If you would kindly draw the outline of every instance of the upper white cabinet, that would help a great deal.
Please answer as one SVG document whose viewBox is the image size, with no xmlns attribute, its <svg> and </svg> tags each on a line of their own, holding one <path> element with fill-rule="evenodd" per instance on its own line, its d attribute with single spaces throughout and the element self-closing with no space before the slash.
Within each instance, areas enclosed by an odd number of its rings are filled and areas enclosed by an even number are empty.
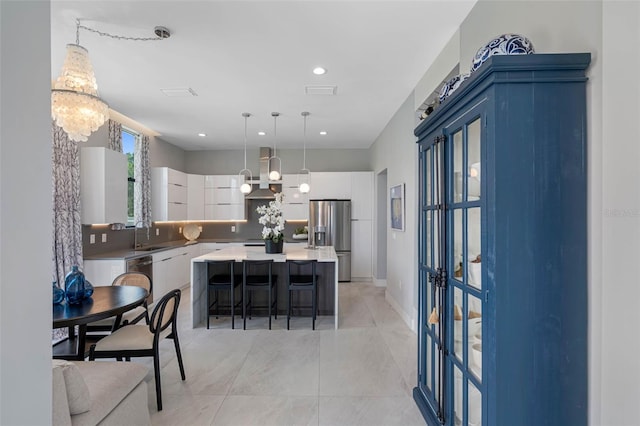
<svg viewBox="0 0 640 426">
<path fill-rule="evenodd" d="M 239 175 L 208 175 L 204 177 L 204 214 L 206 220 L 245 220 L 245 199 L 239 188 L 241 183 Z"/>
<path fill-rule="evenodd" d="M 187 189 L 188 179 L 185 173 L 165 167 L 155 167 L 151 169 L 152 209 L 153 221 L 171 221 L 184 220 L 188 217 L 187 208 Z"/>
<path fill-rule="evenodd" d="M 128 189 L 127 170 L 128 165 L 126 155 L 103 147 L 83 147 L 80 151 L 80 184 L 81 206 L 81 219 L 83 224 L 127 223 L 127 199 Z"/>
<path fill-rule="evenodd" d="M 351 199 L 352 192 L 351 181 L 351 172 L 311 172 L 309 199 Z"/>
<path fill-rule="evenodd" d="M 205 219 L 204 186 L 205 178 L 203 175 L 187 174 L 187 220 L 201 220 Z"/>
<path fill-rule="evenodd" d="M 373 188 L 374 184 L 373 173 L 372 171 L 365 171 L 363 172 L 351 172 L 351 190 L 352 212 L 352 219 L 365 220 L 373 220 Z"/>
<path fill-rule="evenodd" d="M 299 191 L 298 186 L 299 186 L 298 175 L 294 174 L 284 174 L 282 177 L 282 192 L 284 195 L 282 210 L 285 220 L 308 220 L 309 212 L 308 202 L 309 198 L 308 194 L 304 194 Z"/>
</svg>

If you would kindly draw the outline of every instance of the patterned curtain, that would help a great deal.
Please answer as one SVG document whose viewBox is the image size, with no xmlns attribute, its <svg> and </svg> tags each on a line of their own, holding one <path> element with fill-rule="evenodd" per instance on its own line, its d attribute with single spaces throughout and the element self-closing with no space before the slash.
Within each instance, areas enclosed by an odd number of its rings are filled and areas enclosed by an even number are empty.
<svg viewBox="0 0 640 426">
<path fill-rule="evenodd" d="M 108 120 L 109 136 L 109 144 L 108 148 L 115 151 L 119 152 L 123 152 L 122 141 L 122 125 L 110 119 Z"/>
<path fill-rule="evenodd" d="M 53 278 L 64 290 L 64 278 L 74 264 L 82 269 L 83 263 L 80 194 L 80 172 L 79 149 L 77 143 L 68 139 L 66 132 L 61 128 L 53 124 L 52 176 L 53 184 Z"/>
<path fill-rule="evenodd" d="M 141 220 L 146 227 L 151 227 L 151 195 L 149 145 L 149 137 L 145 135 L 141 135 L 136 141 L 135 146 L 135 156 L 136 160 L 134 174 L 135 181 L 134 188 L 135 193 L 134 218 L 136 224 Z"/>
</svg>

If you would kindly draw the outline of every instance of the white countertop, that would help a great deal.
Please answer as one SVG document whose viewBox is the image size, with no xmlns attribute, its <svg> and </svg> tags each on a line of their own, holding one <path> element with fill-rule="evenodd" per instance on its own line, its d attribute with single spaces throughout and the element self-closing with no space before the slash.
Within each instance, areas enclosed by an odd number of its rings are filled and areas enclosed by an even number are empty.
<svg viewBox="0 0 640 426">
<path fill-rule="evenodd" d="M 333 247 L 319 247 L 315 249 L 309 249 L 299 244 L 287 244 L 285 243 L 282 254 L 267 254 L 264 247 L 246 246 L 234 246 L 211 252 L 201 256 L 192 259 L 192 262 L 204 262 L 208 260 L 224 260 L 233 259 L 237 262 L 247 259 L 252 260 L 265 260 L 272 259 L 276 262 L 285 262 L 288 260 L 316 260 L 319 262 L 337 262 L 338 258 Z"/>
</svg>

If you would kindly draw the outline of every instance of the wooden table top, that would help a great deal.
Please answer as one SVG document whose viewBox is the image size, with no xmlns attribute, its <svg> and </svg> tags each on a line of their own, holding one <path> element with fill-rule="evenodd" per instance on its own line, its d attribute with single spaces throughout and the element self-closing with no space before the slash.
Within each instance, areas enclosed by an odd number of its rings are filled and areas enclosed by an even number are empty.
<svg viewBox="0 0 640 426">
<path fill-rule="evenodd" d="M 140 287 L 134 286 L 101 286 L 94 288 L 94 292 L 91 298 L 84 300 L 81 304 L 69 305 L 65 300 L 63 303 L 53 306 L 53 328 L 59 328 L 90 323 L 95 321 L 114 316 L 119 315 L 132 309 L 141 304 L 148 295 L 146 290 Z"/>
</svg>

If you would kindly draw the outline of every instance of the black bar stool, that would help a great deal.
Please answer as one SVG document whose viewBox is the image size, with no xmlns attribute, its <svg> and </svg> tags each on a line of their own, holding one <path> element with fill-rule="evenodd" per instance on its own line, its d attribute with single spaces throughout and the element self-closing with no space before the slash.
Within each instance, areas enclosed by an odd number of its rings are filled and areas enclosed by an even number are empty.
<svg viewBox="0 0 640 426">
<path fill-rule="evenodd" d="M 229 291 L 230 295 L 230 304 L 222 307 L 229 307 L 232 321 L 232 330 L 234 327 L 235 310 L 242 302 L 235 303 L 235 288 L 241 285 L 242 281 L 242 276 L 238 274 L 234 274 L 234 270 L 235 260 L 207 260 L 207 275 L 208 279 L 207 292 L 207 329 L 209 329 L 210 323 L 210 317 L 212 314 L 212 309 L 215 304 L 215 311 L 216 319 L 218 318 L 220 305 L 219 296 L 219 291 Z M 215 300 L 211 302 L 211 296 L 212 291 L 215 295 Z"/>
<path fill-rule="evenodd" d="M 249 317 L 253 307 L 251 293 L 255 291 L 268 291 L 268 297 L 267 306 L 261 306 L 261 308 L 268 308 L 269 322 L 269 329 L 271 329 L 271 315 L 273 310 L 275 314 L 275 319 L 277 319 L 277 276 L 272 273 L 273 258 L 268 260 L 243 260 L 243 329 L 246 329 L 247 305 L 249 308 Z"/>
<path fill-rule="evenodd" d="M 312 295 L 312 302 L 311 306 L 298 306 L 297 308 L 312 308 L 312 329 L 315 330 L 315 325 L 317 309 L 317 281 L 316 268 L 317 260 L 295 261 L 287 261 L 288 267 L 287 293 L 288 297 L 287 316 L 287 329 L 290 330 L 290 321 L 292 306 L 291 300 L 293 292 L 310 291 Z"/>
</svg>

